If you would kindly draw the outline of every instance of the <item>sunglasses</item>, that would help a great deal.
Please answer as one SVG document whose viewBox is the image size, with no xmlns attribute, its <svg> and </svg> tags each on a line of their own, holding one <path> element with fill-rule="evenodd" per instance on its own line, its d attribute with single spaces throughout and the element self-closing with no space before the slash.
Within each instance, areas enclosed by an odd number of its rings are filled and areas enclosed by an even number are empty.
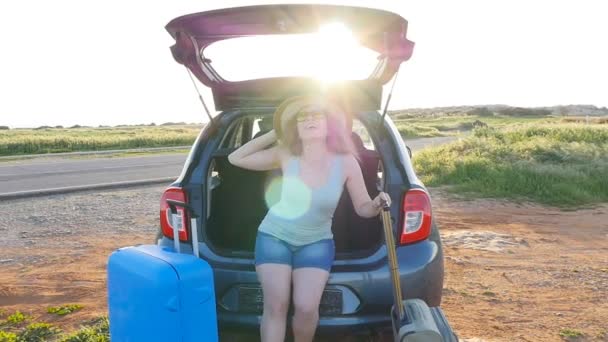
<svg viewBox="0 0 608 342">
<path fill-rule="evenodd" d="M 299 122 L 304 122 L 308 120 L 310 118 L 316 121 L 321 119 L 325 117 L 325 113 L 321 111 L 300 111 L 296 116 L 296 121 Z"/>
</svg>

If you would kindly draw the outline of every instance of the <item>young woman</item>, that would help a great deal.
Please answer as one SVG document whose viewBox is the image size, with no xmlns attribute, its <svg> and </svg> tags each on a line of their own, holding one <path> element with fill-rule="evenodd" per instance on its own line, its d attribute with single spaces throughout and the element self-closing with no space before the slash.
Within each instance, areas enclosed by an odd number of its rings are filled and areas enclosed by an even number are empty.
<svg viewBox="0 0 608 342">
<path fill-rule="evenodd" d="M 382 191 L 373 201 L 367 192 L 350 136 L 349 119 L 339 107 L 312 97 L 295 97 L 285 101 L 275 113 L 273 130 L 248 142 L 229 155 L 229 160 L 233 165 L 252 170 L 282 169 L 281 200 L 271 207 L 259 227 L 255 248 L 256 271 L 262 287 L 264 303 L 260 332 L 263 342 L 284 341 L 286 327 L 286 317 L 290 302 L 291 283 L 293 282 L 293 301 L 295 310 L 292 324 L 295 342 L 312 341 L 318 322 L 318 313 L 321 296 L 328 280 L 335 253 L 335 247 L 331 230 L 332 217 L 345 183 L 357 214 L 364 217 L 372 217 L 378 215 L 385 200 L 390 206 L 390 197 Z M 277 140 L 278 135 L 278 146 L 266 148 Z"/>
</svg>

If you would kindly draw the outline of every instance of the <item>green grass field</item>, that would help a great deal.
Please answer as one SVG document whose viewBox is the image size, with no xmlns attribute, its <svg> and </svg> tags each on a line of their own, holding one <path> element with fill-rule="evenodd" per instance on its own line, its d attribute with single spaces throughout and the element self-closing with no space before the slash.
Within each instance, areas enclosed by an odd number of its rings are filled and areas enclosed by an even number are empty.
<svg viewBox="0 0 608 342">
<path fill-rule="evenodd" d="M 197 125 L 169 125 L 167 126 L 128 126 L 89 128 L 57 128 L 0 130 L 0 156 L 12 156 L 66 152 L 115 150 L 139 148 L 185 146 L 192 144 L 203 126 Z M 561 119 L 546 116 L 528 117 L 461 115 L 454 116 L 420 116 L 400 118 L 394 121 L 403 138 L 431 137 L 456 135 L 464 131 L 470 131 L 473 127 L 475 122 L 482 122 L 493 127 L 532 122 L 556 122 Z"/>
<path fill-rule="evenodd" d="M 65 152 L 92 151 L 154 147 L 187 146 L 192 144 L 203 126 L 197 125 L 181 125 L 179 126 L 138 126 L 103 128 L 74 128 L 64 129 L 58 128 L 36 129 L 17 129 L 0 131 L 0 156 L 9 156 Z"/>
<path fill-rule="evenodd" d="M 561 118 L 549 116 L 527 116 L 523 117 L 513 116 L 504 116 L 496 115 L 490 116 L 468 115 L 440 115 L 430 116 L 417 116 L 395 119 L 394 122 L 401 134 L 403 138 L 430 137 L 456 135 L 463 132 L 472 130 L 477 125 L 487 125 L 491 127 L 503 127 L 507 126 L 533 123 L 537 124 L 561 122 Z"/>
<path fill-rule="evenodd" d="M 450 191 L 461 194 L 469 194 L 479 197 L 493 197 L 528 200 L 557 206 L 576 207 L 608 202 L 608 126 L 599 125 L 535 123 L 531 124 L 505 126 L 501 128 L 488 128 L 476 129 L 473 135 L 454 143 L 424 150 L 414 156 L 414 164 L 419 176 L 427 186 L 449 185 Z"/>
<path fill-rule="evenodd" d="M 57 128 L 0 130 L 0 156 L 12 156 L 66 152 L 116 150 L 125 149 L 157 147 L 187 146 L 193 143 L 203 126 L 197 125 L 169 125 L 165 126 L 128 126 L 89 128 Z M 565 119 L 549 116 L 518 116 L 492 115 L 488 116 L 463 114 L 457 115 L 395 115 L 394 122 L 404 139 L 455 135 L 472 130 L 478 124 L 494 127 L 502 127 L 516 124 L 537 123 L 552 123 L 559 122 Z"/>
</svg>

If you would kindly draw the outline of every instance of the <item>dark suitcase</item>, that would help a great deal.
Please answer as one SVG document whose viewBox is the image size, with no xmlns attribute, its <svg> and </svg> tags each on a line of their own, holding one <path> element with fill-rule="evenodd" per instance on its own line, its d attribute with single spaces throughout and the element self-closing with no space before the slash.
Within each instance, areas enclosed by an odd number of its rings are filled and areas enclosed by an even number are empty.
<svg viewBox="0 0 608 342">
<path fill-rule="evenodd" d="M 389 206 L 385 205 L 381 214 L 387 250 L 389 265 L 393 286 L 394 304 L 391 311 L 392 324 L 394 340 L 401 342 L 444 342 L 444 339 L 437 325 L 431 310 L 423 300 L 417 299 L 403 300 L 401 289 L 399 270 L 397 262 L 393 232 L 391 222 Z"/>
<path fill-rule="evenodd" d="M 178 253 L 180 251 L 153 245 L 141 245 L 118 249 L 110 255 L 107 268 L 108 276 L 108 300 L 111 341 L 218 341 L 218 337 L 213 272 L 208 263 L 194 255 Z M 192 218 L 191 227 L 196 227 L 196 218 Z M 192 229 L 193 241 L 197 229 Z M 175 205 L 182 206 L 177 201 Z M 178 236 L 175 230 L 173 236 Z"/>
</svg>

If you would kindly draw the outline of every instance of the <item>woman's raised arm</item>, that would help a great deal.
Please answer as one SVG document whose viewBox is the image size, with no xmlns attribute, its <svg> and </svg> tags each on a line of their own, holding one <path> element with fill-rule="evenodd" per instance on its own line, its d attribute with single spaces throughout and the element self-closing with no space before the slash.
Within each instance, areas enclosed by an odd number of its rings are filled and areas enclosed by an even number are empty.
<svg viewBox="0 0 608 342">
<path fill-rule="evenodd" d="M 234 165 L 242 168 L 261 171 L 274 169 L 280 167 L 280 151 L 278 146 L 275 146 L 265 150 L 265 148 L 273 143 L 277 140 L 274 129 L 248 142 L 231 153 L 228 157 L 229 162 Z"/>
</svg>

